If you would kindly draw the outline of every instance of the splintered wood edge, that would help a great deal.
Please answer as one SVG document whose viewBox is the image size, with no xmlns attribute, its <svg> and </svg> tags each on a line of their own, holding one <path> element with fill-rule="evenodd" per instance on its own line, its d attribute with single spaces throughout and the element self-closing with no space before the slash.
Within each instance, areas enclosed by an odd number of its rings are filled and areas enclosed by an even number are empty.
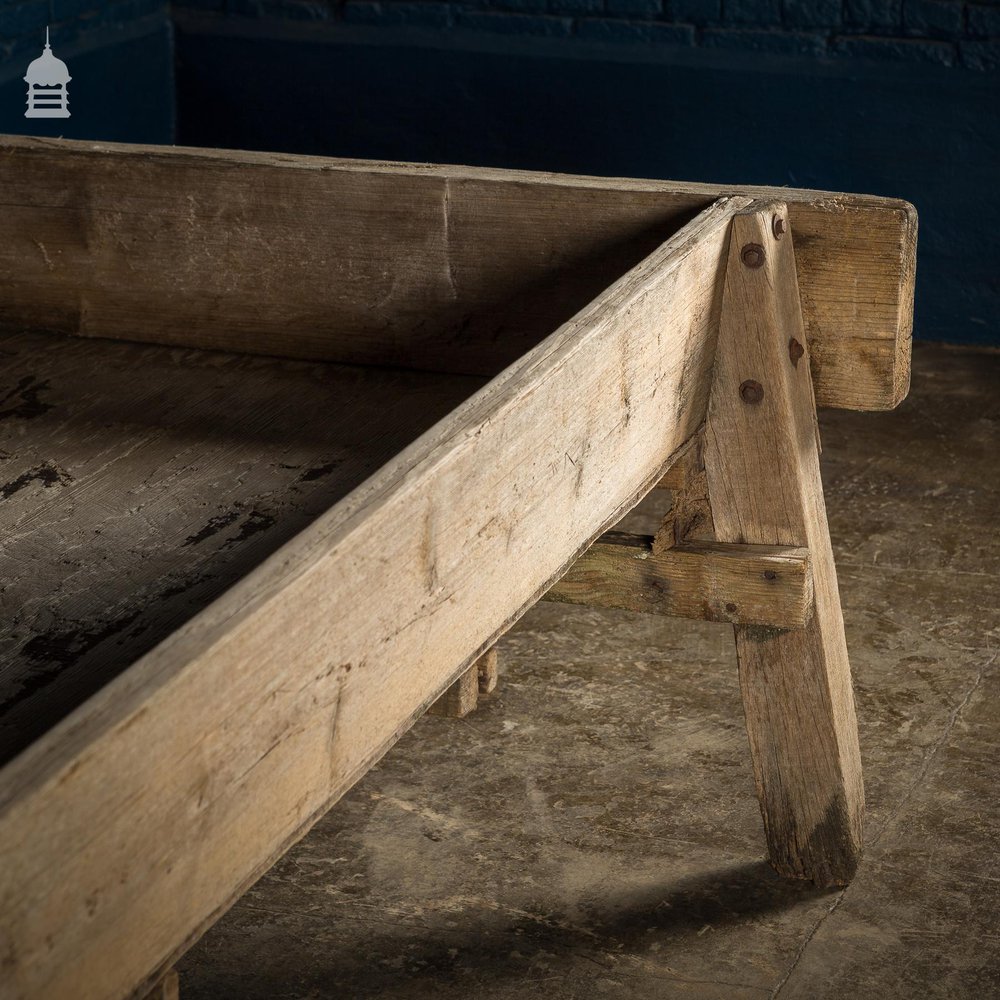
<svg viewBox="0 0 1000 1000">
<path fill-rule="evenodd" d="M 749 200 L 735 197 L 714 204 L 547 338 L 8 765 L 0 793 L 0 936 L 9 942 L 4 973 L 20 999 L 69 994 L 84 981 L 95 1000 L 147 989 L 205 929 L 385 753 L 459 673 L 485 652 L 584 550 L 646 494 L 705 418 L 731 219 Z"/>
<path fill-rule="evenodd" d="M 754 186 L 741 187 L 668 181 L 591 177 L 488 168 L 362 161 L 298 155 L 0 136 L 0 159 L 5 170 L 16 171 L 20 155 L 33 187 L 44 184 L 44 171 L 33 160 L 50 156 L 62 170 L 65 158 L 75 157 L 82 173 L 102 158 L 161 164 L 180 171 L 196 171 L 181 188 L 197 200 L 198 177 L 241 168 L 283 171 L 284 201 L 271 223 L 248 217 L 247 226 L 273 225 L 295 230 L 295 220 L 316 209 L 307 199 L 288 197 L 293 173 L 396 177 L 413 187 L 410 202 L 414 216 L 441 202 L 451 205 L 451 214 L 460 217 L 461 209 L 499 200 L 508 206 L 515 247 L 522 245 L 518 207 L 547 190 L 561 196 L 559 212 L 531 212 L 535 234 L 586 242 L 588 254 L 606 240 L 662 224 L 666 218 L 704 209 L 717 198 L 735 196 L 787 202 L 790 226 L 797 240 L 797 265 L 818 405 L 861 410 L 887 410 L 896 406 L 908 393 L 918 219 L 913 205 L 901 200 L 841 193 Z M 144 339 L 187 346 L 208 346 L 326 360 L 373 363 L 358 357 L 358 337 L 342 342 L 330 328 L 328 311 L 321 330 L 298 329 L 293 337 L 261 329 L 241 341 L 209 343 L 203 330 L 189 330 L 190 322 L 168 323 Z M 60 276 L 47 267 L 35 273 L 20 271 L 17 289 L 26 305 L 13 307 L 7 322 L 28 321 L 17 310 L 51 314 L 51 283 Z M 86 312 L 88 328 L 75 331 L 86 335 L 127 336 L 127 324 L 111 305 L 99 312 L 96 297 Z M 372 214 L 373 230 L 378 230 L 379 201 L 362 205 L 363 190 L 356 207 Z M 75 298 L 57 328 L 84 317 Z M 448 267 L 445 285 L 433 292 L 454 291 L 453 277 L 464 269 Z M 564 224 L 567 212 L 581 224 L 574 237 Z M 172 249 L 166 240 L 162 253 L 189 255 L 184 245 Z M 28 245 L 16 260 L 34 260 L 36 247 Z M 218 290 L 205 286 L 209 304 L 218 305 Z M 611 218 L 630 221 L 624 229 L 607 225 Z M 445 356 L 434 363 L 441 370 L 452 370 Z M 442 240 L 450 255 L 457 253 L 454 241 Z M 160 262 L 163 274 L 172 272 L 170 259 Z M 120 193 L 124 203 L 128 199 L 127 175 Z M 217 216 L 197 223 L 217 228 Z M 467 254 L 485 250 L 472 240 Z M 502 246 L 505 231 L 493 234 Z M 457 265 L 476 265 L 468 256 Z M 169 313 L 169 297 L 159 304 Z M 234 207 L 253 212 L 251 205 Z"/>
</svg>

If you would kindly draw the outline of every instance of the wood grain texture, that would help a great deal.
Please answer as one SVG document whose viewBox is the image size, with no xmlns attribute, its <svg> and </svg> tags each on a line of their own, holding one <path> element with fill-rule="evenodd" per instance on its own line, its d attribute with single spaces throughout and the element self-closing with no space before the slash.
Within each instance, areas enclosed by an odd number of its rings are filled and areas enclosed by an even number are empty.
<svg viewBox="0 0 1000 1000">
<path fill-rule="evenodd" d="M 395 742 L 411 723 L 535 601 L 593 539 L 616 522 L 661 477 L 673 454 L 705 419 L 730 221 L 746 198 L 714 205 L 518 362 L 492 381 L 7 766 L 0 789 L 0 956 L 10 997 L 105 1000 L 146 986 Z"/>
<path fill-rule="evenodd" d="M 670 506 L 653 538 L 653 554 L 660 555 L 679 543 L 695 541 L 715 541 L 715 536 L 704 464 L 704 433 L 702 429 L 692 439 L 676 469 L 671 471 L 661 482 L 671 482 L 671 499 Z"/>
<path fill-rule="evenodd" d="M 7 761 L 207 605 L 482 386 L 482 378 L 362 368 L 44 334 L 0 334 L 0 659 L 0 763 Z"/>
<path fill-rule="evenodd" d="M 733 221 L 714 380 L 706 430 L 705 462 L 716 534 L 719 541 L 806 547 L 812 564 L 815 610 L 805 629 L 793 631 L 742 625 L 735 629 L 742 692 L 756 780 L 772 863 L 780 873 L 826 885 L 843 884 L 853 876 L 861 850 L 864 803 L 856 718 L 842 614 L 820 476 L 814 404 L 797 287 L 792 234 L 775 240 L 770 226 L 774 214 L 784 215 L 783 204 L 756 204 Z M 763 254 L 763 266 L 750 267 L 742 260 L 742 249 L 754 246 Z"/>
<path fill-rule="evenodd" d="M 907 393 L 917 221 L 912 205 L 891 199 L 797 190 L 580 177 L 503 170 L 382 163 L 260 153 L 101 144 L 8 136 L 0 140 L 0 325 L 364 364 L 382 364 L 494 375 L 536 344 L 716 198 L 730 193 L 787 200 L 797 241 L 802 304 L 819 404 L 856 409 L 892 409 Z"/>
<path fill-rule="evenodd" d="M 812 579 L 806 550 L 781 546 L 729 545 L 711 542 L 679 544 L 659 554 L 654 551 L 652 537 L 614 532 L 602 536 L 545 596 L 546 600 L 731 623 L 765 625 L 788 629 L 804 627 L 812 613 Z"/>
<path fill-rule="evenodd" d="M 702 450 L 703 446 L 703 435 L 700 433 L 693 436 L 679 455 L 677 460 L 658 482 L 654 485 L 654 489 L 677 491 L 683 490 L 691 484 L 692 476 L 703 470 Z"/>
</svg>

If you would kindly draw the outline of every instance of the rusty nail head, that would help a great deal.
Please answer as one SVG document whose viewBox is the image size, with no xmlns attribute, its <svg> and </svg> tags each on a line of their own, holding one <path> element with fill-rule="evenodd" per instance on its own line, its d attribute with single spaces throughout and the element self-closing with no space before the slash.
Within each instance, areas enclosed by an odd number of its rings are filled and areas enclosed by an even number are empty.
<svg viewBox="0 0 1000 1000">
<path fill-rule="evenodd" d="M 752 269 L 758 269 L 763 266 L 765 259 L 765 254 L 762 245 L 751 243 L 744 246 L 741 251 L 741 259 L 744 265 Z"/>
<path fill-rule="evenodd" d="M 765 580 L 772 581 L 778 577 L 776 571 L 772 570 L 766 570 L 762 573 Z"/>
<path fill-rule="evenodd" d="M 788 349 L 790 358 L 793 366 L 797 368 L 798 362 L 804 353 L 804 349 L 801 343 L 796 338 L 792 337 L 789 341 Z"/>
<path fill-rule="evenodd" d="M 762 400 L 764 396 L 764 390 L 762 384 L 755 380 L 745 380 L 740 387 L 740 396 L 745 403 L 752 404 L 759 404 Z"/>
<path fill-rule="evenodd" d="M 735 614 L 737 611 L 737 606 L 734 602 L 730 602 L 725 604 L 725 609 L 727 613 L 731 614 Z"/>
<path fill-rule="evenodd" d="M 775 239 L 780 239 L 786 231 L 785 221 L 782 216 L 775 214 L 772 219 L 772 231 Z"/>
</svg>

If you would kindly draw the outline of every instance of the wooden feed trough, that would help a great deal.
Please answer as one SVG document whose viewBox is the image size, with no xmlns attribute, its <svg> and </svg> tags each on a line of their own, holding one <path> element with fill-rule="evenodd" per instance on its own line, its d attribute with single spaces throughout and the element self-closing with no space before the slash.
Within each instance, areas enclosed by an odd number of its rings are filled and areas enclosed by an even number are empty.
<svg viewBox="0 0 1000 1000">
<path fill-rule="evenodd" d="M 770 856 L 779 873 L 831 885 L 850 879 L 861 849 L 863 794 L 848 660 L 819 472 L 815 406 L 891 409 L 907 394 L 916 226 L 914 209 L 902 201 L 786 189 L 740 188 L 262 154 L 7 138 L 0 141 L 0 305 L 3 619 L 0 634 L 0 993 L 5 998 L 116 998 L 168 991 L 171 963 L 440 697 L 439 711 L 461 714 L 496 680 L 492 644 L 540 597 L 733 622 L 749 736 Z M 655 538 L 605 534 L 651 488 L 672 490 L 672 511 Z"/>
</svg>

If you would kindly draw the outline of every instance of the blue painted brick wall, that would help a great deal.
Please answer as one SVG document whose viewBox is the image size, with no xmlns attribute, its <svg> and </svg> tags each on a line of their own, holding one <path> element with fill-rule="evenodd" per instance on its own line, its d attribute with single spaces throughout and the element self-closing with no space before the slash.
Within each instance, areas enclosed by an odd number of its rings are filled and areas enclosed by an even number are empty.
<svg viewBox="0 0 1000 1000">
<path fill-rule="evenodd" d="M 354 24 L 405 26 L 514 35 L 577 38 L 586 42 L 633 43 L 767 53 L 928 63 L 989 71 L 1000 66 L 1000 0 L 707 0 L 174 0 L 173 8 L 211 9 L 230 16 L 338 21 Z M 18 16 L 29 22 L 38 17 L 23 3 Z M 51 4 L 86 5 L 92 0 L 50 0 Z M 48 0 L 34 0 L 44 7 Z"/>
<path fill-rule="evenodd" d="M 82 39 L 99 40 L 106 37 L 110 42 L 121 27 L 157 14 L 165 20 L 169 9 L 168 0 L 114 0 L 102 3 L 97 0 L 30 0 L 15 2 L 0 0 L 0 64 L 42 48 L 46 26 L 50 28 L 50 39 L 54 50 Z"/>
<path fill-rule="evenodd" d="M 133 142 L 172 142 L 175 134 L 173 55 L 173 33 L 168 0 L 0 0 L 0 133 L 8 133 Z M 26 119 L 26 85 L 23 78 L 28 64 L 42 52 L 47 27 L 54 55 L 68 63 L 71 74 L 68 118 Z"/>
</svg>

